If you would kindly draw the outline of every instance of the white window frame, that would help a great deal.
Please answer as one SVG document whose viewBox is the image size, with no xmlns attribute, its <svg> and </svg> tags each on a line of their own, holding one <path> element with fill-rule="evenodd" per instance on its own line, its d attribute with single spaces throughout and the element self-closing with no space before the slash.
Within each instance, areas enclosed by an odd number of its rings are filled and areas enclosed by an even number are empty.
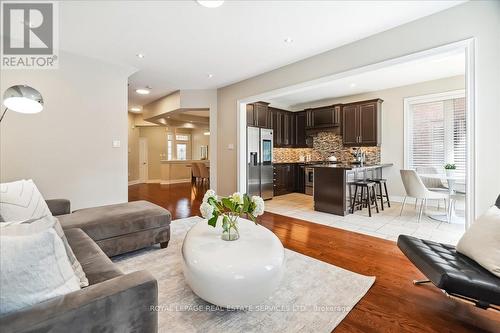
<svg viewBox="0 0 500 333">
<path fill-rule="evenodd" d="M 466 98 L 465 89 L 459 89 L 461 90 L 456 90 L 444 92 L 411 97 L 404 98 L 404 164 L 404 168 L 409 170 L 410 166 L 410 144 L 409 137 L 411 122 L 410 110 L 412 105 L 416 104 L 427 103 L 445 100 L 450 99 L 462 98 Z M 445 152 L 447 151 L 445 141 Z M 467 108 L 465 112 L 468 112 Z"/>
</svg>

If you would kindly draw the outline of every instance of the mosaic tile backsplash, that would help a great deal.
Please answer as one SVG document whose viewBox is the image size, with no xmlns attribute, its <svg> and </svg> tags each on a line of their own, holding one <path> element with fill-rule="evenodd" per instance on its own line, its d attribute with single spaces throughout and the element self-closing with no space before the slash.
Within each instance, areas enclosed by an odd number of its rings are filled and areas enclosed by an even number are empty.
<svg viewBox="0 0 500 333">
<path fill-rule="evenodd" d="M 298 162 L 302 160 L 320 161 L 327 160 L 328 157 L 332 155 L 336 156 L 339 163 L 350 163 L 354 159 L 352 155 L 353 151 L 351 147 L 344 147 L 342 141 L 342 136 L 334 132 L 318 132 L 313 138 L 313 148 L 274 148 L 274 162 L 277 163 Z M 380 147 L 362 147 L 362 149 L 366 155 L 366 164 L 375 164 L 380 163 Z"/>
</svg>

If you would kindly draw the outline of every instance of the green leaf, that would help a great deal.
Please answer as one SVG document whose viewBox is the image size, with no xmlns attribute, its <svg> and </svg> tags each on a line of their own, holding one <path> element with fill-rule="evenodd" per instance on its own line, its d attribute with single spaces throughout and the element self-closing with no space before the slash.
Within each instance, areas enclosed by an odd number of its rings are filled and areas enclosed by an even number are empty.
<svg viewBox="0 0 500 333">
<path fill-rule="evenodd" d="M 209 197 L 207 202 L 212 205 L 215 206 L 217 205 L 217 200 L 213 197 Z"/>
<path fill-rule="evenodd" d="M 228 209 L 232 211 L 235 211 L 236 206 L 232 201 L 230 198 L 222 198 L 222 204 Z"/>
<path fill-rule="evenodd" d="M 208 220 L 208 224 L 212 226 L 213 227 L 215 227 L 217 222 L 218 217 L 218 213 L 215 213 L 215 211 L 213 217 Z"/>
<path fill-rule="evenodd" d="M 247 213 L 249 209 L 251 202 L 251 201 L 248 195 L 246 194 L 244 194 L 244 202 L 242 210 L 243 213 Z"/>
</svg>

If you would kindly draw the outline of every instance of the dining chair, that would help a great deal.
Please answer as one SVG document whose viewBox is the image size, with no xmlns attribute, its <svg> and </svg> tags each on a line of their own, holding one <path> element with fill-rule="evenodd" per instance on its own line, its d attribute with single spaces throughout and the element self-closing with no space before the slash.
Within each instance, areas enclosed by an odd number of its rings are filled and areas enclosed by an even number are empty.
<svg viewBox="0 0 500 333">
<path fill-rule="evenodd" d="M 198 179 L 201 179 L 201 174 L 200 169 L 198 165 L 198 163 L 193 163 L 191 164 L 192 172 L 192 180 L 193 178 L 196 183 Z"/>
<path fill-rule="evenodd" d="M 432 191 L 443 192 L 449 192 L 448 187 L 444 185 L 442 180 L 437 178 L 420 177 L 422 181 L 427 188 Z M 436 167 L 416 167 L 417 174 L 440 174 Z M 440 200 L 437 200 L 438 206 L 438 210 L 440 207 Z M 444 204 L 445 210 L 447 204 L 444 198 Z M 415 204 L 416 204 L 416 199 Z"/>
<path fill-rule="evenodd" d="M 407 197 L 411 197 L 422 200 L 419 211 L 418 218 L 419 223 L 425 206 L 428 199 L 438 200 L 445 199 L 449 199 L 449 193 L 438 192 L 427 189 L 422 180 L 418 175 L 415 170 L 406 170 L 402 169 L 400 172 L 402 180 L 406 193 L 401 208 L 400 215 L 401 217 L 406 201 Z M 448 218 L 449 221 L 449 214 L 447 214 Z"/>
<path fill-rule="evenodd" d="M 205 179 L 209 182 L 210 179 L 209 170 L 205 163 L 195 163 L 197 164 L 200 171 L 200 176 L 203 182 Z"/>
</svg>

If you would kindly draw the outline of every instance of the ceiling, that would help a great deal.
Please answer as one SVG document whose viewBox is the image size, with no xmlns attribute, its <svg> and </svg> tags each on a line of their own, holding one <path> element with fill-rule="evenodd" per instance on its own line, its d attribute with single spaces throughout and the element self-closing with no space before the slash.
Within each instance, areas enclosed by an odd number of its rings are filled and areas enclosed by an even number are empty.
<svg viewBox="0 0 500 333">
<path fill-rule="evenodd" d="M 60 47 L 65 50 L 106 61 L 135 67 L 139 70 L 129 79 L 129 106 L 143 105 L 178 89 L 207 89 L 218 88 L 262 73 L 369 36 L 454 6 L 464 1 L 245 1 L 227 0 L 221 7 L 213 9 L 202 7 L 193 0 L 178 1 L 66 1 L 60 3 Z M 135 93 L 135 88 L 152 86 L 151 95 L 139 95 Z M 294 40 L 290 43 L 284 42 L 288 37 Z M 145 55 L 142 59 L 137 57 L 138 52 Z"/>
<path fill-rule="evenodd" d="M 282 94 L 278 97 L 265 99 L 273 106 L 293 110 L 300 110 L 304 108 L 304 104 L 316 101 L 364 93 L 408 85 L 416 83 L 434 80 L 442 78 L 465 74 L 465 54 L 461 51 L 455 51 L 446 53 L 429 56 L 415 60 L 355 75 L 308 87 L 297 92 L 286 94 Z"/>
</svg>

